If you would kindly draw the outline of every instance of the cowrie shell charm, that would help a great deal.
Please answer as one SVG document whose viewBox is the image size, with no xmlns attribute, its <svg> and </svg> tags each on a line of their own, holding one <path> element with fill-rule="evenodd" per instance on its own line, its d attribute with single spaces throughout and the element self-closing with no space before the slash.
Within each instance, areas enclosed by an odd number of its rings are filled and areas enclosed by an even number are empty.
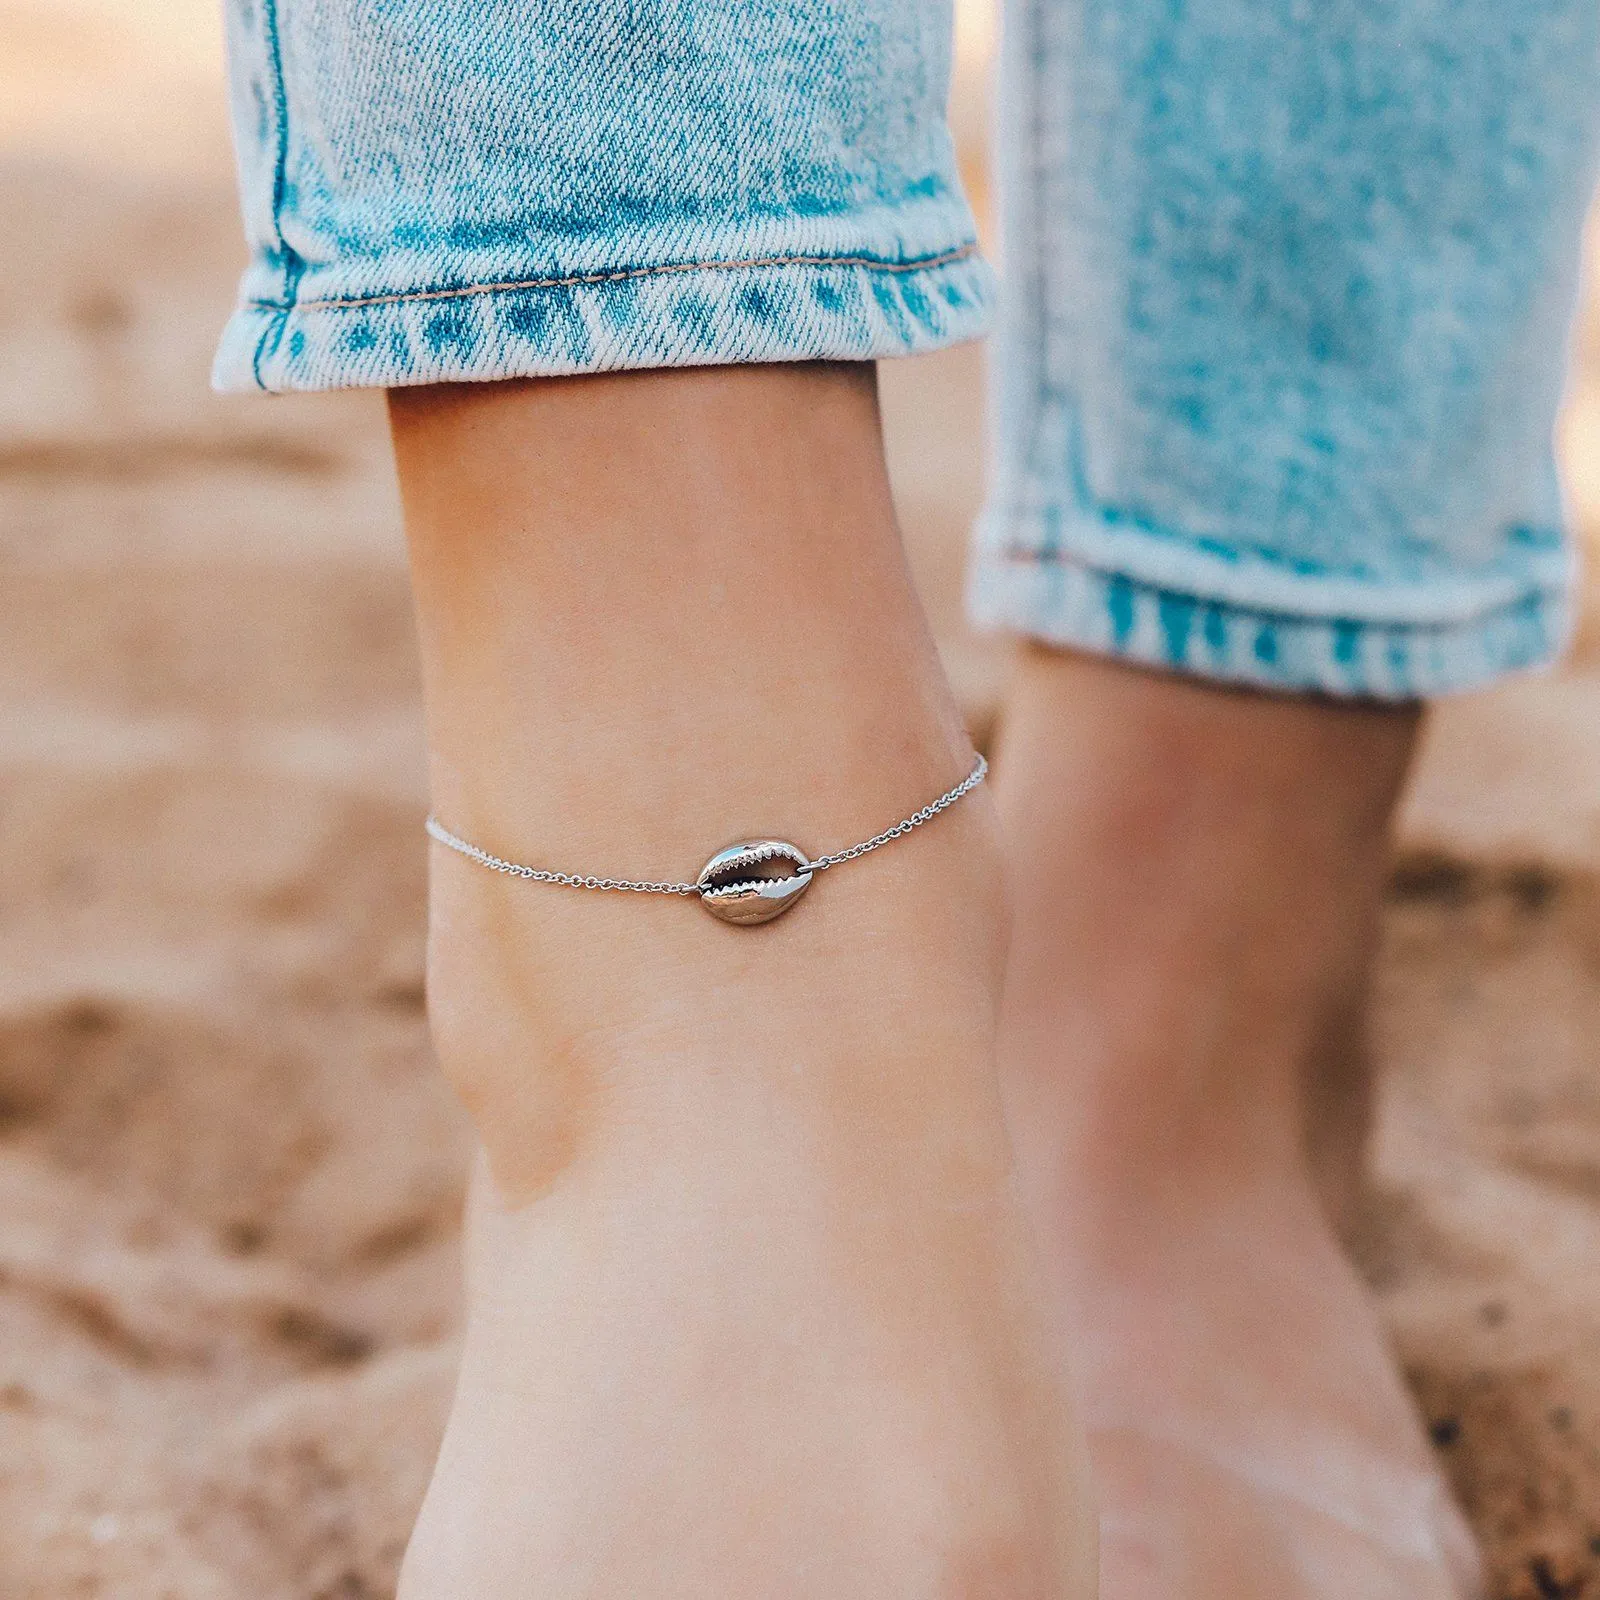
<svg viewBox="0 0 1600 1600">
<path fill-rule="evenodd" d="M 781 840 L 761 840 L 734 844 L 720 851 L 703 867 L 695 886 L 706 909 L 720 920 L 745 927 L 770 921 L 792 908 L 810 885 L 813 875 L 809 860 L 796 846 Z M 794 870 L 770 875 L 773 865 Z"/>
</svg>

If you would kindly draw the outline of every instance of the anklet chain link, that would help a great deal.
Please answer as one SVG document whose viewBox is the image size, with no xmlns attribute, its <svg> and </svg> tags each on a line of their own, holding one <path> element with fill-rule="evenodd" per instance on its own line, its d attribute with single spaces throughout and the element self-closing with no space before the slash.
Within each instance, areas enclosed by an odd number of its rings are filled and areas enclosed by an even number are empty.
<svg viewBox="0 0 1600 1600">
<path fill-rule="evenodd" d="M 703 903 L 720 919 L 746 925 L 770 920 L 792 906 L 817 872 L 855 860 L 914 831 L 956 803 L 985 779 L 989 768 L 980 753 L 967 777 L 942 795 L 873 837 L 810 861 L 795 846 L 776 840 L 753 841 L 728 847 L 712 859 L 695 882 L 648 881 L 574 874 L 538 868 L 501 858 L 454 834 L 430 814 L 424 823 L 428 835 L 440 844 L 488 869 L 521 879 L 589 890 L 701 897 Z M 792 866 L 793 871 L 781 877 L 733 877 L 731 882 L 718 882 L 744 868 L 774 861 Z"/>
</svg>

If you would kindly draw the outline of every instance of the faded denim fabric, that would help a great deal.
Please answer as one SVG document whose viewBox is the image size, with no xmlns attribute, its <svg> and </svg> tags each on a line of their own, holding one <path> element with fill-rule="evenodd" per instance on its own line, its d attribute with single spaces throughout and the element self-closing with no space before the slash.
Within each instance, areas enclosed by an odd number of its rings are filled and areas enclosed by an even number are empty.
<svg viewBox="0 0 1600 1600">
<path fill-rule="evenodd" d="M 1155 666 L 1256 685 L 1405 699 L 1462 688 L 1550 659 L 1569 630 L 1574 559 L 1564 528 L 1551 448 L 1600 111 L 1600 3 L 1574 0 L 1013 0 L 1002 65 L 1003 318 L 996 356 L 994 469 L 968 596 L 977 621 Z"/>
<path fill-rule="evenodd" d="M 1010 0 L 998 105 L 1006 293 L 997 354 L 993 485 L 974 554 L 969 602 L 979 623 L 1220 680 L 1344 695 L 1408 698 L 1469 686 L 1550 659 L 1568 633 L 1574 573 L 1550 448 L 1600 109 L 1600 0 Z M 228 0 L 232 96 L 251 262 L 216 364 L 222 388 L 314 389 L 694 364 L 903 355 L 981 333 L 991 296 L 944 122 L 950 19 L 946 0 Z"/>
<path fill-rule="evenodd" d="M 878 357 L 927 349 L 982 332 L 991 291 L 944 120 L 952 24 L 948 0 L 229 0 L 227 15 L 235 137 L 252 258 L 216 363 L 220 388 L 315 389 L 712 363 Z"/>
</svg>

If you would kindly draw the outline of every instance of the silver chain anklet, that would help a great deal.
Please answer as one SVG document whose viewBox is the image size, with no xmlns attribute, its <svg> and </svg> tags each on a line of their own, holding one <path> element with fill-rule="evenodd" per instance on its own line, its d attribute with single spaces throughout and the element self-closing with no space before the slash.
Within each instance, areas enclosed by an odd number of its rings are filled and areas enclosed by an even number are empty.
<svg viewBox="0 0 1600 1600">
<path fill-rule="evenodd" d="M 779 840 L 748 841 L 730 845 L 712 857 L 694 882 L 657 882 L 579 875 L 531 867 L 500 858 L 455 835 L 430 815 L 425 822 L 426 831 L 435 841 L 489 869 L 522 879 L 581 889 L 669 895 L 697 895 L 708 911 L 727 922 L 748 927 L 771 920 L 795 906 L 818 872 L 852 861 L 915 830 L 957 802 L 984 780 L 989 767 L 980 753 L 971 771 L 959 784 L 881 833 L 842 850 L 809 861 L 795 845 Z"/>
</svg>

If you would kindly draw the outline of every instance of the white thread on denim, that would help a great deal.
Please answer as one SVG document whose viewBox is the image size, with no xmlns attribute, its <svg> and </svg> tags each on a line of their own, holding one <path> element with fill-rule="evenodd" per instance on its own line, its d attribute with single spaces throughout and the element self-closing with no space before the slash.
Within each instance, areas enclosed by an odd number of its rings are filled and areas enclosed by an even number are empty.
<svg viewBox="0 0 1600 1600">
<path fill-rule="evenodd" d="M 332 296 L 293 302 L 292 310 L 345 309 L 466 297 L 484 294 L 599 285 L 606 283 L 701 271 L 728 271 L 769 268 L 802 267 L 862 269 L 901 274 L 924 271 L 970 259 L 979 253 L 979 245 L 974 241 L 936 255 L 897 263 L 868 256 L 784 255 L 743 259 L 687 262 L 545 278 L 475 284 L 445 288 L 347 297 Z M 250 304 L 285 310 L 285 303 L 255 299 Z"/>
</svg>

